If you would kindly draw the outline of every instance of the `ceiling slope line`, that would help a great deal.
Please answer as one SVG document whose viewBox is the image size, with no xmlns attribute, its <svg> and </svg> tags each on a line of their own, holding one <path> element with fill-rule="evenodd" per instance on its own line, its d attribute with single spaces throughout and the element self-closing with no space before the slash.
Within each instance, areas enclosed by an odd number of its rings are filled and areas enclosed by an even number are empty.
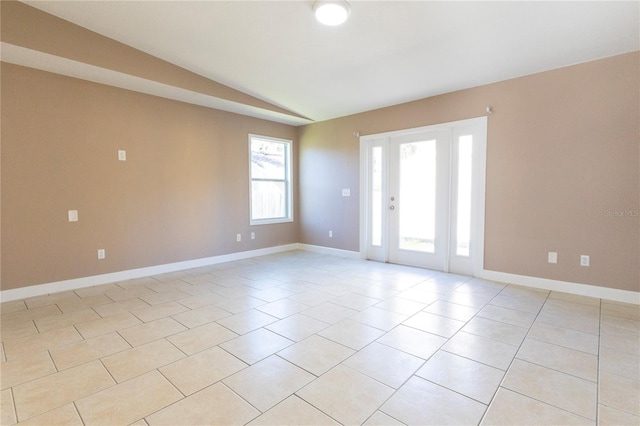
<svg viewBox="0 0 640 426">
<path fill-rule="evenodd" d="M 8 43 L 2 41 L 0 51 L 0 59 L 5 62 L 106 85 L 205 107 L 296 126 L 308 124 L 313 121 L 294 115 L 290 115 L 240 103 L 147 79 L 69 59 Z"/>
</svg>

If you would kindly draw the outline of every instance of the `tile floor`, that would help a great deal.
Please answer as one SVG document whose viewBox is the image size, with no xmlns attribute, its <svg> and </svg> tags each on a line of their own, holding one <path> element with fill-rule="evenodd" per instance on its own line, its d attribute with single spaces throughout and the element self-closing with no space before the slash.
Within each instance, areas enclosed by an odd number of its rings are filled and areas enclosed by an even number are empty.
<svg viewBox="0 0 640 426">
<path fill-rule="evenodd" d="M 347 259 L 307 252 L 289 252 L 208 267 L 2 303 L 1 308 L 1 424 L 170 425 L 222 424 L 226 425 L 337 424 L 397 425 L 408 424 L 640 424 L 640 306 L 515 286 L 413 268 Z"/>
</svg>

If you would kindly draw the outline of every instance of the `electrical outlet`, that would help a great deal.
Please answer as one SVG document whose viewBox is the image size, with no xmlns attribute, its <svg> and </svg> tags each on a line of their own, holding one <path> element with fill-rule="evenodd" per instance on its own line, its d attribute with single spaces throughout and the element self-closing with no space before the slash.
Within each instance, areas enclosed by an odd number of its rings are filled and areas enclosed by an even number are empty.
<svg viewBox="0 0 640 426">
<path fill-rule="evenodd" d="M 349 197 L 351 196 L 350 191 L 350 189 L 348 188 L 346 189 L 342 189 L 342 196 L 345 197 Z"/>
<path fill-rule="evenodd" d="M 557 262 L 557 252 L 548 252 L 548 263 L 556 264 Z"/>
<path fill-rule="evenodd" d="M 333 234 L 332 236 L 332 231 L 330 230 L 328 234 L 329 238 L 332 238 Z"/>
<path fill-rule="evenodd" d="M 98 249 L 97 252 L 97 258 L 100 260 L 105 259 L 106 256 L 105 249 Z"/>
<path fill-rule="evenodd" d="M 126 151 L 124 150 L 118 150 L 118 160 L 121 161 L 126 161 Z"/>
<path fill-rule="evenodd" d="M 583 266 L 590 266 L 590 256 L 586 255 L 581 255 L 580 258 L 580 265 Z"/>
<path fill-rule="evenodd" d="M 241 234 L 237 234 L 236 239 L 237 242 L 240 242 L 241 240 Z"/>
<path fill-rule="evenodd" d="M 78 211 L 76 210 L 68 210 L 68 221 L 71 222 L 77 222 L 78 220 Z"/>
<path fill-rule="evenodd" d="M 255 240 L 255 232 L 251 232 L 250 237 L 252 240 Z"/>
</svg>

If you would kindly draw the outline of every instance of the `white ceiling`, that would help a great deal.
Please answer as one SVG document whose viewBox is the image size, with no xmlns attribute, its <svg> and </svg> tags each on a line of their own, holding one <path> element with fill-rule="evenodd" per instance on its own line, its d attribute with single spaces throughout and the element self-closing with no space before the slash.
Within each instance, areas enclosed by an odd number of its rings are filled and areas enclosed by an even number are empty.
<svg viewBox="0 0 640 426">
<path fill-rule="evenodd" d="M 199 74 L 317 121 L 338 117 L 627 52 L 640 50 L 640 2 L 493 2 L 351 1 L 352 11 L 347 23 L 338 27 L 326 27 L 316 22 L 312 10 L 313 1 L 48 1 L 26 1 L 26 3 Z"/>
</svg>

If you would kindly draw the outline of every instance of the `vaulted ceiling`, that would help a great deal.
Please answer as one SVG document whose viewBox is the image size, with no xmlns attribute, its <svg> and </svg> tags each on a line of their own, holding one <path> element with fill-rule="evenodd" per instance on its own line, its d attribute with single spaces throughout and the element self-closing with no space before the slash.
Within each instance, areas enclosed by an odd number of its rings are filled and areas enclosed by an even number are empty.
<svg viewBox="0 0 640 426">
<path fill-rule="evenodd" d="M 25 3 L 222 84 L 292 112 L 298 117 L 273 119 L 294 124 L 329 119 L 592 60 L 640 49 L 640 2 L 500 2 L 350 1 L 352 9 L 349 20 L 340 27 L 327 27 L 316 22 L 312 10 L 313 1 L 48 1 Z"/>
</svg>

